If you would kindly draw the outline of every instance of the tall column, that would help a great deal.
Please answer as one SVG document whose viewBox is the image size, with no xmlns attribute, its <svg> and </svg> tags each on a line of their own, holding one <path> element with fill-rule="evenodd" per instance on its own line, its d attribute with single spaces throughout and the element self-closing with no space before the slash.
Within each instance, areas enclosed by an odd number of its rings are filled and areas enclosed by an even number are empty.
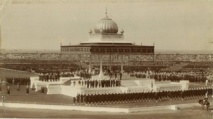
<svg viewBox="0 0 213 119">
<path fill-rule="evenodd" d="M 92 54 L 90 55 L 89 66 L 88 73 L 91 74 L 92 66 L 91 61 L 92 63 Z"/>
<path fill-rule="evenodd" d="M 110 52 L 109 61 L 109 68 L 110 72 L 112 69 L 111 66 L 112 66 L 111 62 L 112 64 L 112 57 Z"/>
<path fill-rule="evenodd" d="M 124 67 L 123 60 L 123 53 L 121 56 L 121 73 L 123 73 L 124 72 L 123 67 Z"/>
<path fill-rule="evenodd" d="M 103 71 L 102 67 L 103 69 L 102 62 L 102 55 L 98 55 L 100 56 L 100 70 L 99 77 L 101 81 L 103 78 Z"/>
<path fill-rule="evenodd" d="M 153 53 L 153 63 L 155 60 L 155 53 Z"/>
</svg>

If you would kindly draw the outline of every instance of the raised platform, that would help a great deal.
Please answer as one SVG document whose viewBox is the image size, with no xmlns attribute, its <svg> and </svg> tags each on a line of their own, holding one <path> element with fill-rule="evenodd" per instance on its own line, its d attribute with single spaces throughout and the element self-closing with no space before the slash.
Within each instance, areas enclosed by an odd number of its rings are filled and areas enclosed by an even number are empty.
<svg viewBox="0 0 213 119">
<path fill-rule="evenodd" d="M 80 85 L 77 83 L 74 85 L 66 85 L 63 83 L 53 84 L 49 84 L 46 86 L 48 89 L 47 94 L 61 94 L 73 97 L 77 96 L 77 94 L 97 94 L 116 93 L 128 93 L 143 92 L 147 92 L 154 91 L 154 92 L 158 91 L 177 90 L 187 90 L 189 86 L 187 85 L 189 85 L 187 81 L 181 81 L 176 83 L 170 82 L 160 82 L 162 83 L 157 82 L 156 83 L 154 79 L 139 79 L 135 80 L 121 80 L 121 86 L 117 87 L 104 87 L 88 88 L 84 85 L 85 86 Z M 38 84 L 38 85 L 42 85 L 40 81 Z M 35 86 L 38 87 L 40 86 Z M 77 79 L 76 81 L 78 81 Z"/>
</svg>

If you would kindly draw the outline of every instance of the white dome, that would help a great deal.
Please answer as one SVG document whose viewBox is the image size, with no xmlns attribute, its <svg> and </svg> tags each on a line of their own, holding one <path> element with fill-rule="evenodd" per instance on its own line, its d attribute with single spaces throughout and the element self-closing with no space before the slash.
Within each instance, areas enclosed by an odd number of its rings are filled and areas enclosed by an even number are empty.
<svg viewBox="0 0 213 119">
<path fill-rule="evenodd" d="M 116 34 L 118 32 L 118 28 L 117 24 L 111 19 L 107 17 L 109 16 L 106 16 L 106 17 L 102 19 L 96 24 L 94 29 L 95 33 L 102 33 L 100 32 L 105 33 L 112 33 Z"/>
</svg>

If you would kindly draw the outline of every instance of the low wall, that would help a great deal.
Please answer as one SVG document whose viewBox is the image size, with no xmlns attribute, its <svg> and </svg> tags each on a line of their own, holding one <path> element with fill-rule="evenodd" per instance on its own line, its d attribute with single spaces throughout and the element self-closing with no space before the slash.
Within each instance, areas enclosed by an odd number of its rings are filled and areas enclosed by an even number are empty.
<svg viewBox="0 0 213 119">
<path fill-rule="evenodd" d="M 46 84 L 36 84 L 35 87 L 35 91 L 37 91 L 41 90 L 41 87 L 48 87 L 48 85 Z"/>
<path fill-rule="evenodd" d="M 136 80 L 135 82 L 140 86 L 145 86 L 148 87 L 151 91 L 155 85 L 155 80 L 153 79 L 143 79 L 141 80 Z"/>
<path fill-rule="evenodd" d="M 47 94 L 61 94 L 61 85 L 48 85 L 47 88 Z"/>
<path fill-rule="evenodd" d="M 0 106 L 4 106 L 3 105 L 6 107 L 15 108 L 20 108 L 35 109 L 43 109 L 58 110 L 74 110 L 83 111 L 98 112 L 119 112 L 128 113 L 128 109 L 124 108 L 117 108 L 101 107 L 96 107 L 80 106 L 73 106 L 57 105 L 50 105 L 34 104 L 28 104 L 12 103 L 6 103 L 2 104 L 2 102 Z"/>
<path fill-rule="evenodd" d="M 128 93 L 143 92 L 146 92 L 150 91 L 150 88 L 146 86 L 137 86 L 135 87 L 129 87 L 127 90 Z"/>
<path fill-rule="evenodd" d="M 179 83 L 173 83 L 175 84 L 169 83 L 171 84 L 156 84 L 156 90 L 159 91 L 166 91 L 177 90 L 181 90 L 182 88 L 181 84 Z"/>
<path fill-rule="evenodd" d="M 69 105 L 71 106 L 61 105 L 50 105 L 34 104 L 30 104 L 12 103 L 0 103 L 0 107 L 1 106 L 12 108 L 18 108 L 35 109 L 41 109 L 58 110 L 71 110 L 71 111 L 75 110 L 82 111 L 99 112 L 110 112 L 119 113 L 117 112 L 125 113 L 142 112 L 156 111 L 169 110 L 174 110 L 186 108 L 191 108 L 197 106 L 201 106 L 197 103 L 181 104 L 173 105 L 159 106 L 141 107 L 125 108 L 107 107 L 101 107 L 79 106 Z"/>
<path fill-rule="evenodd" d="M 138 84 L 134 81 L 136 80 L 121 80 L 121 86 L 128 87 L 134 86 L 138 86 Z"/>
<path fill-rule="evenodd" d="M 169 106 L 160 106 L 146 107 L 141 107 L 131 108 L 130 107 L 129 112 L 136 112 L 149 111 L 157 111 L 162 110 L 160 111 L 165 110 L 171 110 L 172 109 L 172 105 L 167 105 Z"/>
<path fill-rule="evenodd" d="M 156 83 L 154 88 L 155 88 L 156 91 L 164 91 L 179 90 L 188 90 L 189 86 L 189 81 L 182 80 L 179 82 L 167 82 L 163 83 L 165 82 Z"/>
<path fill-rule="evenodd" d="M 79 77 L 60 77 L 60 79 L 59 79 L 61 83 L 63 83 L 69 80 L 77 80 L 81 78 Z"/>
<path fill-rule="evenodd" d="M 69 86 L 63 86 L 63 85 L 59 88 L 61 88 L 61 94 L 73 97 L 77 96 L 77 94 L 81 93 L 81 89 L 80 88 L 76 88 Z"/>
<path fill-rule="evenodd" d="M 182 86 L 182 90 L 188 90 L 189 88 L 189 81 L 183 80 L 181 80 L 180 83 Z"/>
<path fill-rule="evenodd" d="M 97 94 L 112 93 L 122 93 L 123 91 L 121 87 L 108 87 L 106 88 L 81 88 L 81 93 L 86 94 Z"/>
<path fill-rule="evenodd" d="M 33 86 L 33 83 L 36 87 L 36 84 L 39 79 L 39 77 L 37 76 L 35 77 L 30 77 L 30 88 L 34 87 Z"/>
</svg>

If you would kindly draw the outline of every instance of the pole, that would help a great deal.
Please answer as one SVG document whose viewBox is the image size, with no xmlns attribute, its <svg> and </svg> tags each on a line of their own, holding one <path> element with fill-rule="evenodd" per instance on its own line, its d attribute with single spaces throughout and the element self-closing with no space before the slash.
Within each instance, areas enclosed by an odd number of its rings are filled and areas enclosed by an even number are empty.
<svg viewBox="0 0 213 119">
<path fill-rule="evenodd" d="M 111 68 L 111 64 L 112 63 L 111 59 L 112 61 L 111 54 L 110 52 L 109 63 L 109 68 L 110 72 L 112 69 Z"/>
<path fill-rule="evenodd" d="M 92 65 L 91 67 L 92 63 L 91 65 L 92 59 L 92 54 L 90 54 L 89 67 L 88 73 L 91 74 L 91 73 Z"/>
<path fill-rule="evenodd" d="M 123 53 L 121 56 L 121 72 L 122 74 L 124 72 L 123 67 L 124 67 L 123 64 L 124 66 L 123 61 Z"/>
<path fill-rule="evenodd" d="M 100 70 L 99 77 L 101 81 L 103 77 L 103 71 L 102 66 L 103 68 L 102 63 L 102 55 L 98 55 L 100 56 Z"/>
<path fill-rule="evenodd" d="M 5 102 L 6 97 L 2 88 L 2 80 L 0 78 L 0 83 L 2 95 L 1 98 L 2 96 L 2 105 L 4 112 L 5 117 L 7 117 L 7 113 L 6 109 Z"/>
</svg>

